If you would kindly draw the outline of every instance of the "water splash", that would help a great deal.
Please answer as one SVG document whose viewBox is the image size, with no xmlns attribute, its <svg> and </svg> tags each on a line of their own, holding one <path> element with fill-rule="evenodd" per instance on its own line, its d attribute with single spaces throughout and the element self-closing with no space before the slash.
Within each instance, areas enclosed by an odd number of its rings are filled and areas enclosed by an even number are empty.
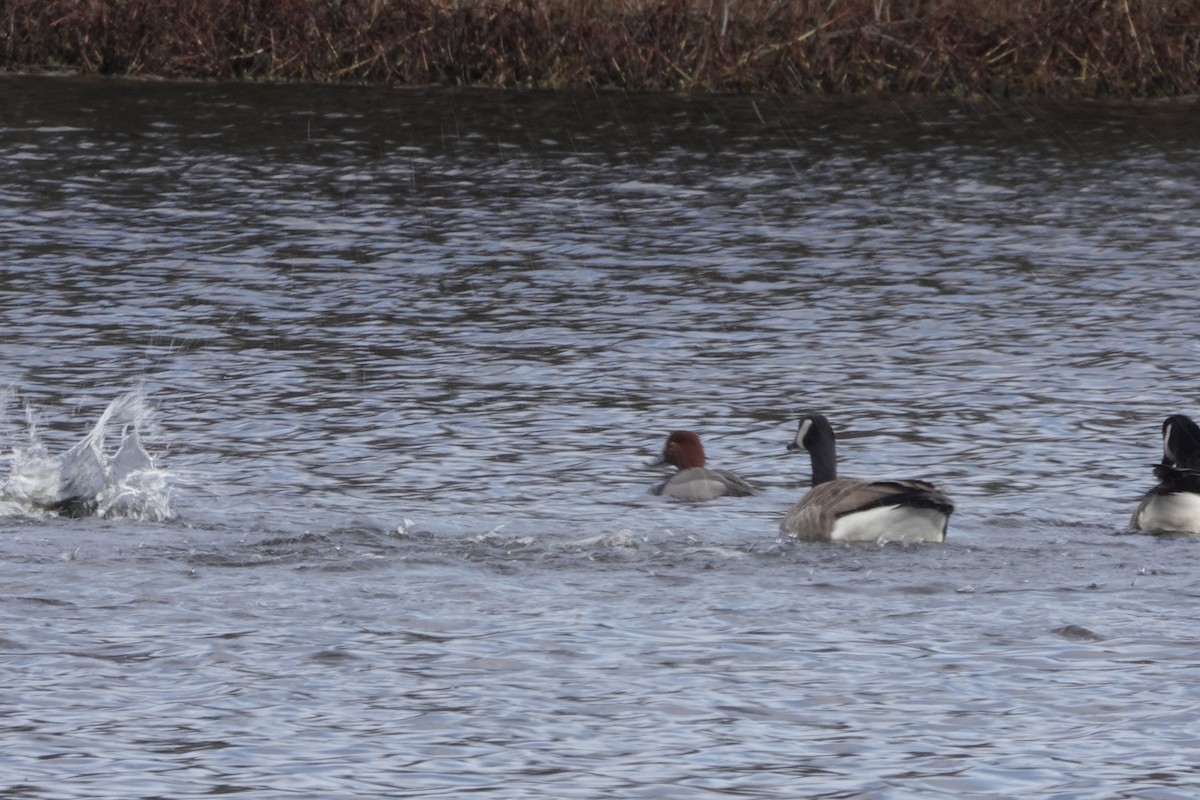
<svg viewBox="0 0 1200 800">
<path fill-rule="evenodd" d="M 119 396 L 110 403 L 87 435 L 64 453 L 52 455 L 40 440 L 33 411 L 26 405 L 26 422 L 30 444 L 26 448 L 14 447 L 10 454 L 11 469 L 0 493 L 6 507 L 0 511 L 15 513 L 43 512 L 72 517 L 92 516 L 160 521 L 170 519 L 170 474 L 157 468 L 141 442 L 141 431 L 150 419 L 152 409 L 139 389 Z M 109 455 L 106 444 L 109 433 L 120 428 L 120 442 L 114 454 Z"/>
</svg>

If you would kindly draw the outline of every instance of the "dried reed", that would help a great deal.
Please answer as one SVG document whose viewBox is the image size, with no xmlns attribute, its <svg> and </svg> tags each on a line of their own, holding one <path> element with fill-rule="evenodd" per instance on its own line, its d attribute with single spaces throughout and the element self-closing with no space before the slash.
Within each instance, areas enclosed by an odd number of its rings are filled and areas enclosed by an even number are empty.
<svg viewBox="0 0 1200 800">
<path fill-rule="evenodd" d="M 51 68 L 94 73 L 188 78 L 419 84 L 828 93 L 883 92 L 982 93 L 1008 95 L 1165 96 L 1200 93 L 1200 0 L 796 0 L 172 0 L 0 0 L 0 69 Z"/>
</svg>

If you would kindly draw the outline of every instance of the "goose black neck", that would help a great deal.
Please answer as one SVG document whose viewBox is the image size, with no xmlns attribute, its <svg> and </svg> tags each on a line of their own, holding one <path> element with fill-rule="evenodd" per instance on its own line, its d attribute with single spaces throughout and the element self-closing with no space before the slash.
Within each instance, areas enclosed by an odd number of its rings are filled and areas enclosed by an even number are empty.
<svg viewBox="0 0 1200 800">
<path fill-rule="evenodd" d="M 812 468 L 812 486 L 837 479 L 836 442 L 832 428 L 826 424 L 815 424 L 810 431 L 805 443 L 805 447 L 810 453 Z"/>
<path fill-rule="evenodd" d="M 1200 469 L 1200 428 L 1186 415 L 1173 415 L 1164 422 L 1164 452 L 1163 465 L 1187 469 Z"/>
</svg>

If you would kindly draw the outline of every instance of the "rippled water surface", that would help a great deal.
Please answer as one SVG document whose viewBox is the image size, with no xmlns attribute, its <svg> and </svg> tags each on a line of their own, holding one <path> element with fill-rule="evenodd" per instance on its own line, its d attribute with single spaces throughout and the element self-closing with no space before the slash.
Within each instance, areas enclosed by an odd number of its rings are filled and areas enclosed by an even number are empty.
<svg viewBox="0 0 1200 800">
<path fill-rule="evenodd" d="M 9 499 L 0 518 L 0 796 L 40 798 L 324 797 L 685 798 L 718 797 L 1196 797 L 1200 784 L 1193 752 L 1200 733 L 1200 541 L 1129 534 L 1126 525 L 1160 452 L 1159 425 L 1168 413 L 1200 413 L 1200 136 L 1195 107 L 501 93 L 140 83 L 0 77 L 0 386 L 7 388 L 0 427 L 11 476 L 31 453 L 61 453 L 82 440 L 116 396 L 137 389 L 155 409 L 136 419 L 142 442 L 168 484 L 169 515 L 130 510 L 68 520 Z M 783 454 L 800 412 L 821 409 L 837 425 L 844 473 L 936 479 L 959 503 L 946 545 L 832 546 L 781 541 L 777 521 L 807 487 L 807 460 Z M 698 430 L 713 466 L 735 470 L 759 489 L 757 496 L 688 505 L 648 494 L 663 474 L 649 464 L 674 428 Z"/>
</svg>

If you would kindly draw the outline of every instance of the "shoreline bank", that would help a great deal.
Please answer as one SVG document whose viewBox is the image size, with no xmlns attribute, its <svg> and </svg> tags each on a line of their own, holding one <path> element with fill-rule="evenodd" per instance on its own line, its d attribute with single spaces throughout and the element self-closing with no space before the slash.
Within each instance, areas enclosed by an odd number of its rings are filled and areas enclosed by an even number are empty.
<svg viewBox="0 0 1200 800">
<path fill-rule="evenodd" d="M 789 3 L 769 0 L 666 0 L 652 4 L 637 0 L 499 0 L 493 3 L 428 0 L 343 0 L 338 4 L 304 0 L 199 0 L 165 5 L 153 0 L 0 0 L 0 70 L 211 80 L 550 89 L 587 88 L 644 91 L 743 92 L 822 95 L 874 93 L 1102 98 L 1159 98 L 1200 94 L 1200 3 L 1158 4 L 1142 0 L 1017 0 L 857 0 Z"/>
</svg>

